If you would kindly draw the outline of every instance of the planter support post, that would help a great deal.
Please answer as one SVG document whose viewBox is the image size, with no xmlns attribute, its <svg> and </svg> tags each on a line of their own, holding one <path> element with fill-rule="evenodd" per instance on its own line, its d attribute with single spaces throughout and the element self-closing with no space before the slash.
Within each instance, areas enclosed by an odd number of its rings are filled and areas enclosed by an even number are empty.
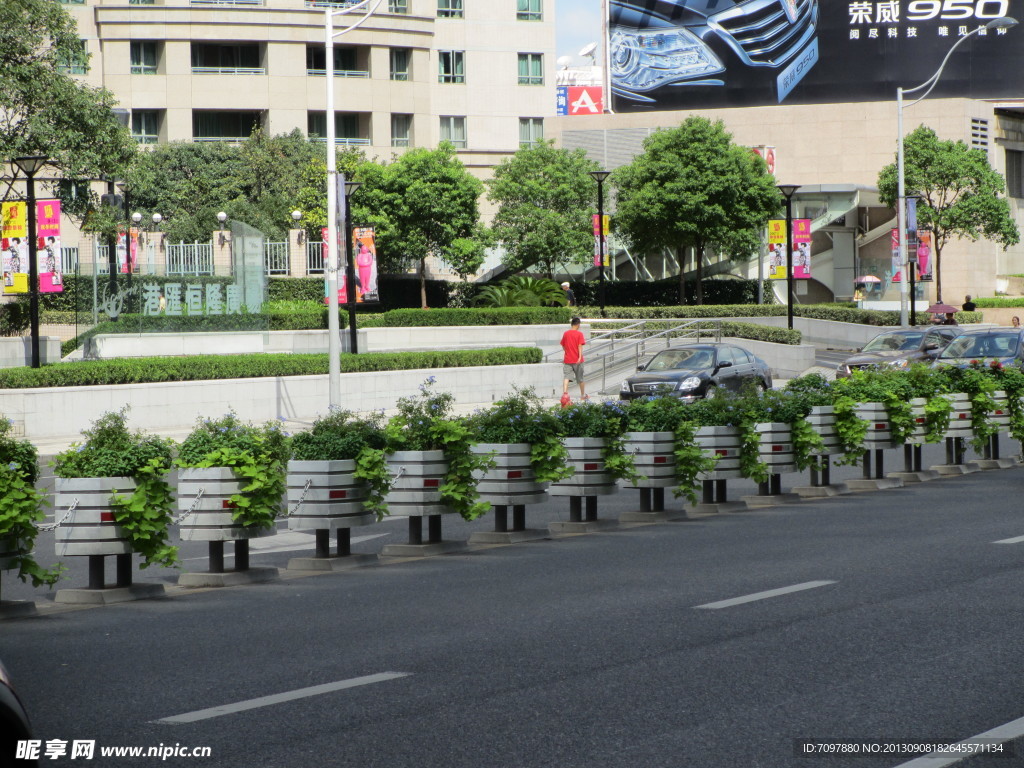
<svg viewBox="0 0 1024 768">
<path fill-rule="evenodd" d="M 437 514 L 428 516 L 428 543 L 438 543 L 442 541 L 442 520 L 441 515 Z"/>
<path fill-rule="evenodd" d="M 652 491 L 652 501 L 653 511 L 663 511 L 665 508 L 665 488 L 654 488 Z"/>
<path fill-rule="evenodd" d="M 772 474 L 769 481 L 770 483 L 770 493 L 773 495 L 777 495 L 781 494 L 781 474 Z"/>
<path fill-rule="evenodd" d="M 494 532 L 508 532 L 507 509 L 507 505 L 496 505 L 493 507 L 495 517 Z"/>
<path fill-rule="evenodd" d="M 88 555 L 89 584 L 89 589 L 102 589 L 105 587 L 104 566 L 104 556 L 100 555 Z"/>
<path fill-rule="evenodd" d="M 410 516 L 408 519 L 409 523 L 408 527 L 409 533 L 409 543 L 413 545 L 419 545 L 423 543 L 422 528 L 422 522 L 423 518 L 420 516 Z"/>
<path fill-rule="evenodd" d="M 525 517 L 526 507 L 525 505 L 515 505 L 513 508 L 513 532 L 525 531 L 526 527 Z"/>
<path fill-rule="evenodd" d="M 582 504 L 581 497 L 574 496 L 569 498 L 569 521 L 575 523 L 582 522 Z"/>
<path fill-rule="evenodd" d="M 351 528 L 341 528 L 336 529 L 337 535 L 337 554 L 340 556 L 351 556 Z"/>
<path fill-rule="evenodd" d="M 234 562 L 236 571 L 243 571 L 249 569 L 249 542 L 247 538 L 242 540 L 236 540 L 234 546 L 234 554 L 235 552 Z"/>
<path fill-rule="evenodd" d="M 904 463 L 906 472 L 914 472 L 914 446 L 908 443 L 904 445 Z"/>
<path fill-rule="evenodd" d="M 705 504 L 710 504 L 714 503 L 715 481 L 713 480 L 704 480 L 702 483 L 702 502 Z"/>
<path fill-rule="evenodd" d="M 875 449 L 875 479 L 880 479 L 884 478 L 884 449 Z"/>
<path fill-rule="evenodd" d="M 714 481 L 715 485 L 716 494 L 715 503 L 727 503 L 727 487 L 725 479 L 719 479 Z"/>
<path fill-rule="evenodd" d="M 871 453 L 869 449 L 863 453 L 863 472 L 862 474 L 864 479 L 871 479 L 872 475 L 871 462 Z"/>
<path fill-rule="evenodd" d="M 132 584 L 132 563 L 130 554 L 116 555 L 116 587 L 130 587 Z"/>
<path fill-rule="evenodd" d="M 598 498 L 595 496 L 586 496 L 586 515 L 585 522 L 592 522 L 597 520 L 597 506 Z"/>
<path fill-rule="evenodd" d="M 325 558 L 330 556 L 330 531 L 327 529 L 315 529 L 315 557 L 320 558 Z"/>
<path fill-rule="evenodd" d="M 651 489 L 647 488 L 640 488 L 640 512 L 650 512 L 652 507 L 651 500 Z"/>
<path fill-rule="evenodd" d="M 208 546 L 210 571 L 212 573 L 224 573 L 224 541 L 211 541 Z"/>
</svg>

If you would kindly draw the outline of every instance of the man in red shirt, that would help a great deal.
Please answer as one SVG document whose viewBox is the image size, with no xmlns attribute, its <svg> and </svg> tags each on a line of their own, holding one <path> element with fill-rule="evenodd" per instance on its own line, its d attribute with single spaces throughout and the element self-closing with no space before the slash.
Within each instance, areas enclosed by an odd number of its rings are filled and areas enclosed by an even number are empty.
<svg viewBox="0 0 1024 768">
<path fill-rule="evenodd" d="M 583 334 L 580 330 L 581 319 L 575 316 L 571 321 L 571 327 L 562 335 L 561 344 L 564 351 L 563 364 L 563 399 L 567 399 L 570 380 L 575 381 L 579 388 L 581 398 L 586 400 L 583 368 L 584 358 L 582 352 L 582 348 L 586 342 Z"/>
</svg>

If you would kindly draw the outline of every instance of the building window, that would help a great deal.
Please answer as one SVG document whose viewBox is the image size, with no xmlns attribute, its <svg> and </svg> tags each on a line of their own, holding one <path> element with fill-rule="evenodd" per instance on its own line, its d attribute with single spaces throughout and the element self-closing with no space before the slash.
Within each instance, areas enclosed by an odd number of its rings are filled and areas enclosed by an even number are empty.
<svg viewBox="0 0 1024 768">
<path fill-rule="evenodd" d="M 193 43 L 191 49 L 192 74 L 266 74 L 266 70 L 260 65 L 261 51 L 259 43 Z"/>
<path fill-rule="evenodd" d="M 363 78 L 368 78 L 370 74 L 364 50 L 357 47 L 347 46 L 332 47 L 334 66 L 333 74 L 340 77 Z M 307 75 L 326 75 L 326 46 L 308 45 L 307 50 Z"/>
<path fill-rule="evenodd" d="M 360 128 L 360 113 L 348 112 L 335 112 L 335 143 L 345 145 L 370 145 L 370 140 L 362 135 Z M 307 133 L 310 138 L 326 140 L 327 128 L 327 120 L 325 112 L 309 112 L 307 118 Z"/>
<path fill-rule="evenodd" d="M 388 8 L 388 12 L 394 14 L 408 14 L 408 0 L 389 0 Z"/>
<path fill-rule="evenodd" d="M 977 149 L 981 149 L 987 153 L 989 146 L 989 122 L 987 119 L 971 118 L 971 147 Z"/>
<path fill-rule="evenodd" d="M 543 55 L 538 53 L 520 53 L 518 56 L 518 83 L 524 85 L 544 85 L 543 68 Z"/>
<path fill-rule="evenodd" d="M 544 138 L 543 123 L 543 118 L 519 118 L 519 141 L 520 147 L 531 147 L 535 146 Z"/>
<path fill-rule="evenodd" d="M 71 5 L 71 4 L 78 5 L 84 5 L 85 0 L 60 0 L 60 4 Z"/>
<path fill-rule="evenodd" d="M 462 116 L 440 116 L 440 140 L 450 142 L 456 149 L 463 149 L 467 148 L 466 118 Z"/>
<path fill-rule="evenodd" d="M 248 139 L 255 130 L 261 127 L 262 121 L 262 113 L 258 111 L 219 111 L 193 110 L 193 140 L 198 141 L 225 141 L 240 142 Z"/>
<path fill-rule="evenodd" d="M 1019 198 L 1024 198 L 1024 151 L 1006 149 L 1005 153 L 1006 171 L 1007 193 L 1010 197 Z"/>
<path fill-rule="evenodd" d="M 409 81 L 409 76 L 410 50 L 405 48 L 392 48 L 389 53 L 390 61 L 390 79 L 394 81 Z"/>
<path fill-rule="evenodd" d="M 149 110 L 133 109 L 131 115 L 131 132 L 134 139 L 141 144 L 157 144 L 160 130 L 161 110 Z"/>
<path fill-rule="evenodd" d="M 158 68 L 158 43 L 154 41 L 131 41 L 130 46 L 130 56 L 131 74 L 157 74 Z"/>
<path fill-rule="evenodd" d="M 392 147 L 411 147 L 412 115 L 406 114 L 391 114 L 391 143 Z"/>
<path fill-rule="evenodd" d="M 62 57 L 57 66 L 59 71 L 67 74 L 78 75 L 83 75 L 88 73 L 88 63 L 89 57 L 87 49 L 86 41 L 80 39 L 76 48 L 68 57 Z"/>
<path fill-rule="evenodd" d="M 437 0 L 437 16 L 443 18 L 463 18 L 463 0 Z"/>
<path fill-rule="evenodd" d="M 517 20 L 538 21 L 542 20 L 542 0 L 517 0 Z"/>
<path fill-rule="evenodd" d="M 464 51 L 439 51 L 439 82 L 444 83 L 465 83 Z"/>
</svg>

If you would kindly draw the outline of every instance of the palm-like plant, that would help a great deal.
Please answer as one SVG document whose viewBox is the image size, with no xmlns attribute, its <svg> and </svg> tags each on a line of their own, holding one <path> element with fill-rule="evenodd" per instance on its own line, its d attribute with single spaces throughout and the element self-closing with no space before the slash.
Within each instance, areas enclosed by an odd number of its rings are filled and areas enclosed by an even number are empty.
<svg viewBox="0 0 1024 768">
<path fill-rule="evenodd" d="M 478 295 L 478 303 L 484 306 L 495 307 L 540 306 L 564 306 L 568 303 L 565 293 L 555 281 L 544 278 L 536 278 L 520 275 L 509 278 L 496 285 L 486 286 Z"/>
</svg>

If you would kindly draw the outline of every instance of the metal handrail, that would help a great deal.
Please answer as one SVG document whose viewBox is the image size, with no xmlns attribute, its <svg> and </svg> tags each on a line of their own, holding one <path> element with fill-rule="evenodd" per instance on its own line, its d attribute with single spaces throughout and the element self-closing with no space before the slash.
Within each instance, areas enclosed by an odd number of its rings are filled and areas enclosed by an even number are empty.
<svg viewBox="0 0 1024 768">
<path fill-rule="evenodd" d="M 664 341 L 663 349 L 671 347 L 674 339 L 682 339 L 684 343 L 698 343 L 702 341 L 721 342 L 721 321 L 716 319 L 680 319 L 673 318 L 634 321 L 595 319 L 583 322 L 622 323 L 621 327 L 591 335 L 586 346 L 586 363 L 585 371 L 588 384 L 595 380 L 592 373 L 598 363 L 601 368 L 601 391 L 606 390 L 608 373 L 629 363 L 636 368 L 645 357 L 654 352 L 660 341 Z M 552 362 L 551 358 L 562 355 L 562 351 L 553 351 L 544 356 L 544 362 Z M 647 349 L 650 342 L 652 349 Z"/>
</svg>

